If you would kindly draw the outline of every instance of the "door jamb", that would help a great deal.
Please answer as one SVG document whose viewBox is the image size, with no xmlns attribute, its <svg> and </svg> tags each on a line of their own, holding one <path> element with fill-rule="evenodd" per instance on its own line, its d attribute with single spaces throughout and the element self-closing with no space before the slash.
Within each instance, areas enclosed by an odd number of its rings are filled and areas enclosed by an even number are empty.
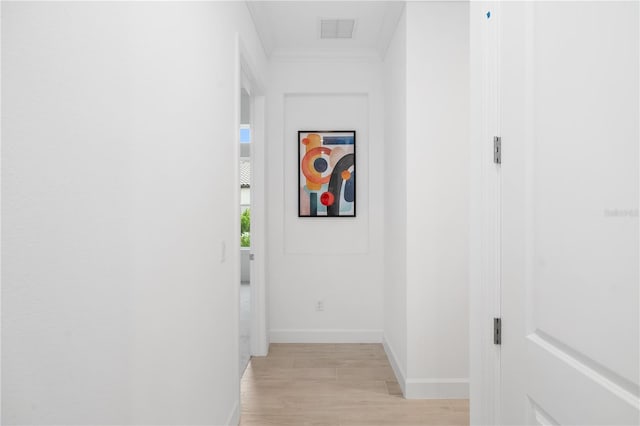
<svg viewBox="0 0 640 426">
<path fill-rule="evenodd" d="M 500 424 L 501 400 L 501 389 L 500 346 L 493 344 L 493 318 L 501 317 L 501 167 L 493 163 L 493 136 L 500 136 L 500 2 L 483 1 L 470 3 L 471 107 L 470 174 L 471 178 L 470 223 L 470 418 L 471 424 Z"/>
<path fill-rule="evenodd" d="M 250 263 L 251 285 L 251 336 L 250 347 L 251 355 L 263 356 L 267 354 L 269 345 L 267 329 L 266 253 L 265 154 L 266 150 L 265 89 L 265 83 L 262 77 L 257 73 L 257 69 L 239 34 L 236 34 L 236 85 L 235 89 L 236 103 L 236 132 L 238 139 L 236 146 L 239 151 L 240 105 L 241 89 L 245 86 L 250 95 L 251 103 L 251 115 L 252 133 L 251 156 L 251 252 L 256 259 Z M 233 181 L 234 189 L 239 195 L 238 178 Z M 240 251 L 237 249 L 238 264 L 240 264 Z M 238 267 L 236 285 L 240 283 Z M 239 218 L 240 203 L 238 198 L 238 211 L 236 216 Z M 239 304 L 239 291 L 237 303 Z"/>
</svg>

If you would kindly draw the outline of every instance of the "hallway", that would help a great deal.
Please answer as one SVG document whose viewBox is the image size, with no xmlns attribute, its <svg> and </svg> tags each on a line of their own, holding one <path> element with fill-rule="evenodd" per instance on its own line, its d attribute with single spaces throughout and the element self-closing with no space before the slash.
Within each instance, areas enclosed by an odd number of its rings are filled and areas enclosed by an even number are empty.
<svg viewBox="0 0 640 426">
<path fill-rule="evenodd" d="M 0 425 L 238 426 L 299 425 L 605 425 L 640 425 L 640 1 L 350 1 L 50 1 L 6 1 L 0 3 L 0 182 Z"/>
<path fill-rule="evenodd" d="M 242 397 L 242 411 L 240 424 L 244 426 L 261 425 L 333 425 L 337 426 L 356 425 L 469 425 L 468 400 L 405 400 L 381 344 L 272 344 L 268 357 L 253 357 L 241 383 Z"/>
</svg>

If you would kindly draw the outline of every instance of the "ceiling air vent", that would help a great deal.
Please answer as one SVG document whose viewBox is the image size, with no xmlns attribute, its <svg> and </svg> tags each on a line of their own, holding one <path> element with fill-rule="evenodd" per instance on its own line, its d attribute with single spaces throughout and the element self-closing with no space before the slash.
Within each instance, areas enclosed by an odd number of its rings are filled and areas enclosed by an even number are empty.
<svg viewBox="0 0 640 426">
<path fill-rule="evenodd" d="M 355 19 L 322 19 L 320 27 L 320 39 L 349 39 L 353 38 L 353 34 L 355 23 Z"/>
</svg>

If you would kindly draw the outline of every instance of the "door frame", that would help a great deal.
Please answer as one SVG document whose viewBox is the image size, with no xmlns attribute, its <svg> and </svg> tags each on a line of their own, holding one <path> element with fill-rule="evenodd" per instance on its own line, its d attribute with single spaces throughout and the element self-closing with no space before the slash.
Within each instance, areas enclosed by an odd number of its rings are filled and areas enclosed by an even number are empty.
<svg viewBox="0 0 640 426">
<path fill-rule="evenodd" d="M 266 150 L 265 90 L 266 86 L 263 77 L 256 72 L 257 67 L 245 46 L 239 33 L 236 33 L 236 82 L 235 86 L 236 106 L 236 115 L 235 126 L 237 138 L 236 145 L 236 160 L 240 157 L 239 131 L 241 118 L 241 89 L 244 88 L 249 93 L 251 102 L 251 128 L 252 132 L 251 149 L 251 253 L 256 260 L 250 261 L 250 290 L 251 296 L 250 351 L 251 355 L 260 356 L 267 355 L 269 345 L 267 327 L 266 252 L 265 154 Z M 240 205 L 239 174 L 239 161 L 236 161 L 236 178 L 232 183 L 237 196 L 236 223 L 239 230 Z M 235 283 L 238 287 L 236 302 L 239 306 L 240 262 L 239 237 L 235 255 L 237 259 L 236 277 Z M 237 320 L 239 325 L 239 314 Z"/>
<path fill-rule="evenodd" d="M 501 355 L 500 346 L 493 343 L 493 318 L 501 318 L 501 254 L 502 250 L 501 233 L 501 167 L 493 162 L 493 138 L 500 135 L 500 1 L 483 1 L 470 3 L 470 52 L 471 56 L 470 107 L 470 176 L 471 180 L 470 221 L 470 394 L 470 424 L 500 424 L 501 400 Z"/>
</svg>

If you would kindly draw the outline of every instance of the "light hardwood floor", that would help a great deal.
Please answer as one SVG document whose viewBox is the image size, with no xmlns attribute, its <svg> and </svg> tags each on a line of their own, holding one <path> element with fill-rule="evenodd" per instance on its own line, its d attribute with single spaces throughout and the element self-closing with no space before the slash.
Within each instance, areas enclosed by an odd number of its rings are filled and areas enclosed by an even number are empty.
<svg viewBox="0 0 640 426">
<path fill-rule="evenodd" d="M 253 357 L 242 379 L 242 408 L 240 426 L 292 425 L 327 426 L 436 425 L 465 425 L 469 423 L 468 400 L 408 400 L 404 399 L 381 344 L 272 344 L 268 357 Z"/>
</svg>

